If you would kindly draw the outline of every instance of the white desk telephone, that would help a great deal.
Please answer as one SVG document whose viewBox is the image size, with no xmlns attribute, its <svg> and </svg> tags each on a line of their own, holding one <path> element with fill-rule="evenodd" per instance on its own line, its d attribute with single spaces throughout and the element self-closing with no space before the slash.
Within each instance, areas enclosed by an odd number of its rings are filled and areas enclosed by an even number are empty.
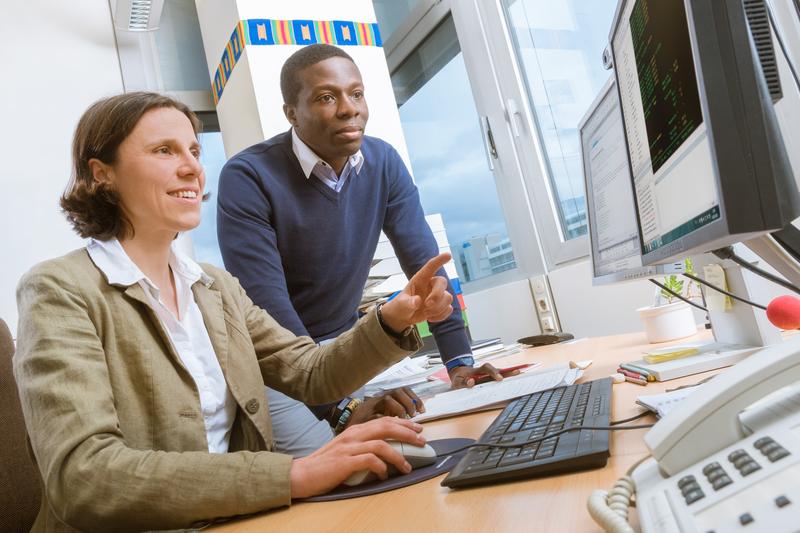
<svg viewBox="0 0 800 533">
<path fill-rule="evenodd" d="M 619 481 L 610 495 L 598 490 L 590 499 L 590 513 L 608 531 L 632 531 L 626 520 L 628 503 L 634 489 L 639 520 L 643 533 L 767 531 L 773 533 L 800 532 L 800 337 L 787 342 L 762 349 L 702 386 L 697 396 L 691 395 L 678 407 L 654 426 L 644 438 L 653 456 L 640 464 L 628 477 Z"/>
</svg>

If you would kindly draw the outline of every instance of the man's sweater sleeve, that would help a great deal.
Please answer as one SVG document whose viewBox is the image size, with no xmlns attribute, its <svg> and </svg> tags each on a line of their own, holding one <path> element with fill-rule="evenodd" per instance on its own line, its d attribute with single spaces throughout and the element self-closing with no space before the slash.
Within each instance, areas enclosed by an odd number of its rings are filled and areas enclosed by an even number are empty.
<svg viewBox="0 0 800 533">
<path fill-rule="evenodd" d="M 404 163 L 394 148 L 387 144 L 387 155 L 384 169 L 389 185 L 389 196 L 386 215 L 383 228 L 393 247 L 404 272 L 409 279 L 430 259 L 440 252 L 432 232 L 425 219 L 418 192 Z M 471 350 L 461 313 L 461 308 L 448 278 L 448 290 L 453 296 L 453 311 L 447 320 L 429 325 L 444 362 L 459 356 L 470 354 Z M 447 278 L 444 269 L 440 269 L 437 275 Z"/>
<path fill-rule="evenodd" d="M 258 306 L 266 310 L 278 323 L 298 336 L 309 336 L 291 301 L 277 244 L 276 233 L 271 221 L 271 205 L 263 180 L 250 163 L 240 156 L 235 156 L 223 168 L 220 175 L 217 210 L 217 231 L 219 246 L 226 269 L 239 279 L 249 298 Z"/>
</svg>

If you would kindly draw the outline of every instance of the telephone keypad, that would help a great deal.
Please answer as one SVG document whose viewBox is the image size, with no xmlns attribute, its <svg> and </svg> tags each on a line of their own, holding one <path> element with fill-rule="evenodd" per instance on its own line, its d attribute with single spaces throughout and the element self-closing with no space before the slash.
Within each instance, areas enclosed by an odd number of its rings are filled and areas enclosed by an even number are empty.
<svg viewBox="0 0 800 533">
<path fill-rule="evenodd" d="M 732 479 L 728 475 L 724 468 L 717 462 L 712 462 L 704 467 L 702 471 L 706 476 L 709 482 L 716 491 L 732 483 Z"/>
<path fill-rule="evenodd" d="M 688 475 L 681 478 L 678 482 L 678 487 L 685 500 L 687 505 L 689 505 L 705 497 L 705 495 L 696 479 L 694 475 Z"/>
<path fill-rule="evenodd" d="M 722 468 L 720 464 L 721 463 L 715 462 L 710 463 L 703 468 L 702 472 L 707 476 L 709 476 L 711 472 L 718 470 L 722 470 L 720 469 Z"/>
<path fill-rule="evenodd" d="M 734 467 L 739 471 L 742 476 L 746 476 L 762 468 L 749 454 L 748 452 L 743 449 L 736 449 L 728 455 L 728 460 L 733 463 Z"/>
<path fill-rule="evenodd" d="M 775 462 L 791 454 L 790 452 L 776 442 L 770 437 L 763 437 L 755 441 L 754 445 L 763 455 L 767 457 L 770 462 Z"/>
</svg>

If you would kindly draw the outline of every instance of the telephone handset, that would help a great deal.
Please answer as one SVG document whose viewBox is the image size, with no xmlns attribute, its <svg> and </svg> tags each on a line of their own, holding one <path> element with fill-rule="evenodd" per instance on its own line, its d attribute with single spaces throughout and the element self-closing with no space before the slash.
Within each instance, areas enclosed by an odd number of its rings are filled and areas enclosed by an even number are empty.
<svg viewBox="0 0 800 533">
<path fill-rule="evenodd" d="M 598 490 L 590 499 L 590 513 L 609 531 L 632 531 L 626 523 L 627 506 L 634 491 L 639 519 L 643 533 L 730 531 L 768 531 L 772 533 L 800 531 L 800 378 L 800 337 L 762 349 L 708 382 L 650 430 L 644 438 L 653 455 L 616 485 L 610 497 Z"/>
</svg>

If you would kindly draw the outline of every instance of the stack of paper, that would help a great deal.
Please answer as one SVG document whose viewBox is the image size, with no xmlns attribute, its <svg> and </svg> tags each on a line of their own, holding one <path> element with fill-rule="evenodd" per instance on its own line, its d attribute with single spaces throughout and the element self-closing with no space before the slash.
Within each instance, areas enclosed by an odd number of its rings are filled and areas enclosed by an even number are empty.
<svg viewBox="0 0 800 533">
<path fill-rule="evenodd" d="M 365 395 L 370 396 L 377 394 L 381 392 L 401 387 L 410 387 L 419 384 L 427 383 L 428 377 L 444 366 L 440 366 L 433 368 L 427 368 L 421 358 L 417 359 L 413 359 L 406 357 L 391 367 L 379 374 L 365 385 L 364 390 Z"/>
<path fill-rule="evenodd" d="M 478 385 L 470 389 L 449 390 L 438 394 L 432 398 L 425 401 L 426 412 L 415 416 L 412 420 L 420 422 L 503 406 L 512 399 L 528 394 L 559 386 L 570 385 L 576 381 L 583 373 L 580 369 L 571 369 L 568 363 L 558 365 L 508 378 L 500 382 L 490 382 Z"/>
</svg>

